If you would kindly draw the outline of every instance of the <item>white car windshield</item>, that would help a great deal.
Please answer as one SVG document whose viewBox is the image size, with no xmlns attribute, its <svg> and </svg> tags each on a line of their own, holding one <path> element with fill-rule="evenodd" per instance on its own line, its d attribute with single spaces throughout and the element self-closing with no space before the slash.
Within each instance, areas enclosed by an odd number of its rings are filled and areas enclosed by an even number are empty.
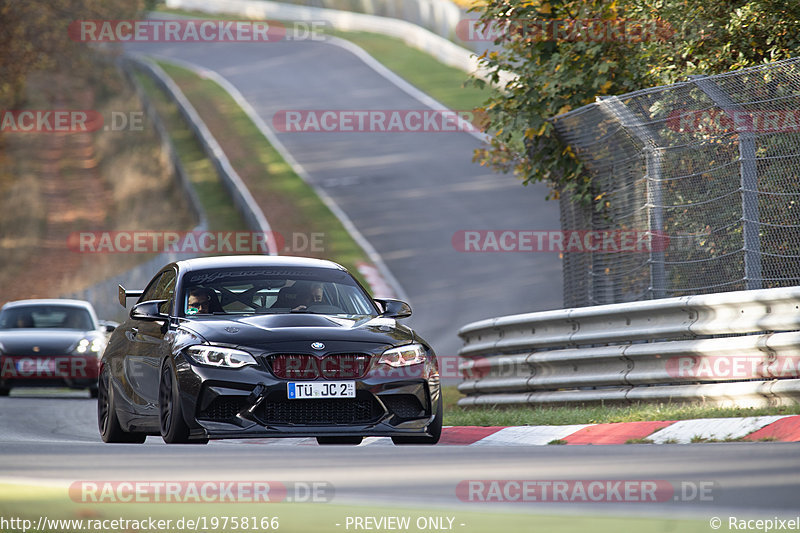
<svg viewBox="0 0 800 533">
<path fill-rule="evenodd" d="M 62 305 L 38 305 L 23 305 L 7 308 L 0 312 L 0 329 L 19 329 L 54 328 L 87 331 L 95 329 L 90 313 L 82 307 Z"/>
</svg>

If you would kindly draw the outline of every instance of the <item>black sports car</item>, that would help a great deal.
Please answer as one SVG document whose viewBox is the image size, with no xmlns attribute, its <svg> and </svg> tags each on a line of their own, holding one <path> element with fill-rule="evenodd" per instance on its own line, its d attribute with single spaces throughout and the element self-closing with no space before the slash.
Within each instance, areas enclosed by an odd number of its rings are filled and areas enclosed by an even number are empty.
<svg viewBox="0 0 800 533">
<path fill-rule="evenodd" d="M 101 362 L 98 404 L 99 428 L 104 442 L 143 442 L 147 435 L 161 435 L 167 443 L 203 443 L 211 439 L 254 437 L 316 437 L 320 444 L 357 444 L 366 436 L 390 436 L 396 444 L 436 444 L 442 429 L 442 415 L 438 363 L 430 346 L 397 320 L 411 315 L 410 306 L 397 300 L 373 299 L 343 267 L 330 261 L 295 257 L 233 256 L 191 259 L 166 265 L 142 292 L 120 289 L 120 303 L 124 305 L 127 297 L 138 297 L 128 320 L 115 329 Z"/>
<path fill-rule="evenodd" d="M 0 396 L 8 395 L 11 388 L 26 387 L 55 387 L 88 388 L 92 397 L 96 397 L 97 391 L 99 360 L 106 345 L 106 331 L 113 328 L 110 324 L 98 321 L 92 305 L 87 301 L 64 299 L 40 299 L 9 302 L 0 309 Z"/>
</svg>

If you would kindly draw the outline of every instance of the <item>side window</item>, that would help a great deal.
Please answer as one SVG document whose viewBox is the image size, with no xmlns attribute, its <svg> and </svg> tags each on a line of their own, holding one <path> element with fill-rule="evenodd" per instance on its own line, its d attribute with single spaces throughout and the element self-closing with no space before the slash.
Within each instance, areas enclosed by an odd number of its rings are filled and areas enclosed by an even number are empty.
<svg viewBox="0 0 800 533">
<path fill-rule="evenodd" d="M 164 274 L 159 274 L 152 280 L 139 299 L 137 303 L 153 300 L 157 299 L 156 294 L 157 287 L 159 284 L 160 279 L 164 277 Z"/>
<path fill-rule="evenodd" d="M 176 280 L 176 275 L 174 270 L 168 270 L 163 273 L 156 285 L 155 294 L 155 300 L 169 300 L 160 306 L 160 312 L 170 314 L 172 310 L 172 303 L 175 290 Z"/>
</svg>

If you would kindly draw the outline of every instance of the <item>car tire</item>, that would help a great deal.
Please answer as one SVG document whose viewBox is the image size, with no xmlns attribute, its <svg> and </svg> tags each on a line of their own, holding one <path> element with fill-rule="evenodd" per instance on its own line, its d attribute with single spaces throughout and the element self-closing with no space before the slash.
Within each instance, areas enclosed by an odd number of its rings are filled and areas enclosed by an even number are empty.
<svg viewBox="0 0 800 533">
<path fill-rule="evenodd" d="M 90 398 L 98 398 L 99 391 L 98 387 L 91 387 L 88 389 L 89 391 Z"/>
<path fill-rule="evenodd" d="M 184 418 L 180 400 L 180 394 L 174 364 L 171 359 L 166 359 L 162 366 L 159 388 L 159 418 L 161 435 L 165 443 L 172 444 L 206 444 L 209 439 L 190 439 L 190 429 Z"/>
<path fill-rule="evenodd" d="M 358 436 L 329 436 L 327 437 L 315 437 L 319 445 L 357 445 L 361 443 L 364 437 Z"/>
<path fill-rule="evenodd" d="M 441 393 L 437 404 L 436 415 L 434 421 L 429 427 L 428 429 L 432 436 L 400 436 L 392 437 L 392 440 L 395 445 L 407 445 L 411 444 L 432 445 L 437 444 L 441 437 L 442 427 L 443 411 Z"/>
<path fill-rule="evenodd" d="M 107 443 L 143 443 L 147 437 L 145 433 L 127 432 L 123 430 L 118 419 L 115 404 L 113 391 L 108 370 L 104 369 L 100 377 L 97 390 L 98 408 L 98 424 L 102 440 Z"/>
<path fill-rule="evenodd" d="M 11 388 L 0 388 L 0 397 L 5 396 L 9 396 Z"/>
</svg>

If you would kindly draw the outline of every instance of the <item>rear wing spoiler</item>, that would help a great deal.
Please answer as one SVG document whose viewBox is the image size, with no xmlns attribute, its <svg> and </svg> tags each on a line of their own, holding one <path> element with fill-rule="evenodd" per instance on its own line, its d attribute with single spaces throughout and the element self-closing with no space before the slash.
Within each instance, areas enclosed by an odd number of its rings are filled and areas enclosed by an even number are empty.
<svg viewBox="0 0 800 533">
<path fill-rule="evenodd" d="M 127 298 L 134 297 L 139 297 L 143 294 L 143 290 L 126 290 L 122 285 L 118 285 L 118 295 L 120 304 L 124 307 L 127 307 L 126 302 Z"/>
</svg>

